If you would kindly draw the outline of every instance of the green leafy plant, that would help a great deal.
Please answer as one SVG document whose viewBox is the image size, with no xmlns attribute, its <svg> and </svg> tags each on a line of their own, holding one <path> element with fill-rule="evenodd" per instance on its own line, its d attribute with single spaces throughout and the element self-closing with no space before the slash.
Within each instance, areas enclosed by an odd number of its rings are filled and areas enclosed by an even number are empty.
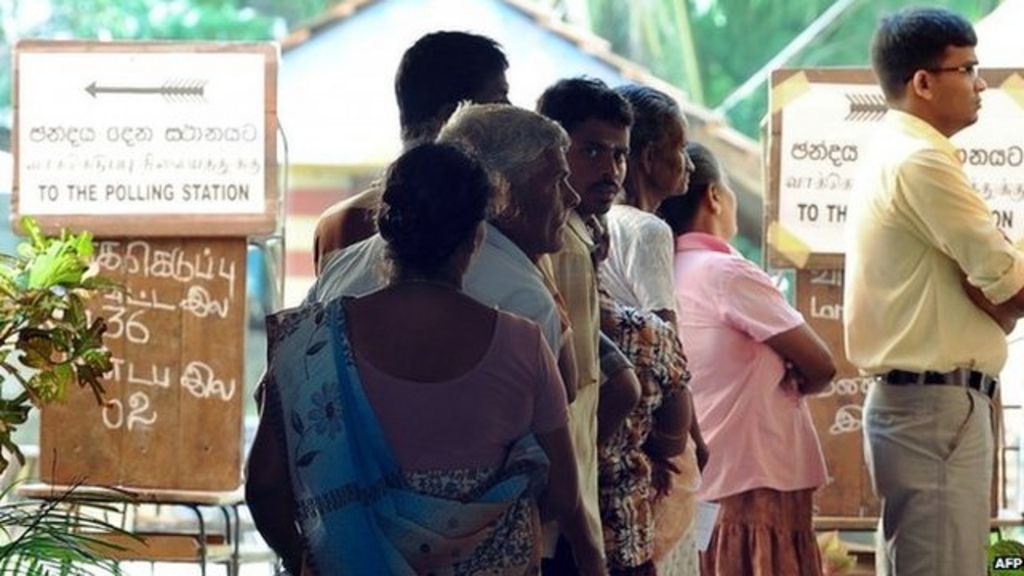
<svg viewBox="0 0 1024 576">
<path fill-rule="evenodd" d="M 100 290 L 121 288 L 98 274 L 92 265 L 93 245 L 90 233 L 73 234 L 63 230 L 58 237 L 46 237 L 33 219 L 24 217 L 20 223 L 27 236 L 15 255 L 0 254 L 0 371 L 5 385 L 0 392 L 0 473 L 9 466 L 9 453 L 24 464 L 24 457 L 12 437 L 18 427 L 26 422 L 32 407 L 63 401 L 72 384 L 89 389 L 100 405 L 103 401 L 102 375 L 112 368 L 111 356 L 101 340 L 106 327 L 102 318 L 90 319 L 85 303 Z M 81 500 L 75 488 L 44 501 L 11 499 L 13 486 L 0 490 L 0 575 L 23 576 L 121 574 L 118 564 L 108 556 L 120 547 L 105 540 L 107 534 L 128 534 L 102 518 L 118 511 L 109 503 Z M 8 384 L 16 386 L 18 392 L 10 397 Z"/>
<path fill-rule="evenodd" d="M 108 515 L 121 513 L 119 509 L 107 501 L 85 501 L 75 494 L 75 487 L 51 500 L 43 501 L 10 501 L 12 486 L 0 492 L 0 499 L 6 502 L 0 506 L 0 576 L 70 576 L 121 575 L 122 571 L 116 561 L 109 558 L 112 552 L 123 550 L 122 546 L 110 542 L 103 537 L 110 534 L 124 535 L 137 542 L 142 540 L 103 519 Z"/>
<path fill-rule="evenodd" d="M 32 407 L 63 401 L 71 384 L 90 389 L 98 404 L 102 404 L 104 391 L 101 381 L 103 374 L 112 369 L 110 352 L 104 347 L 102 338 L 107 326 L 102 318 L 90 318 L 86 310 L 86 301 L 100 290 L 119 289 L 117 284 L 97 274 L 91 263 L 93 252 L 92 236 L 87 232 L 75 234 L 64 231 L 57 237 L 46 237 L 33 219 L 26 217 L 20 221 L 28 239 L 20 245 L 16 255 L 0 255 L 0 370 L 6 383 L 16 382 L 21 388 L 13 397 L 0 392 L 0 458 L 0 473 L 9 466 L 8 452 L 24 464 L 24 457 L 12 438 L 13 432 L 26 421 Z"/>
</svg>

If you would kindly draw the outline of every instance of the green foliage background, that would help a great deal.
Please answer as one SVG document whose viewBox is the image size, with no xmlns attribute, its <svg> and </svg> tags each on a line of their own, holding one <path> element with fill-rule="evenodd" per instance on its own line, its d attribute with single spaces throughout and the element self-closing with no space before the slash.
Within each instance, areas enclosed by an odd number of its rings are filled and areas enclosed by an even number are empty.
<svg viewBox="0 0 1024 576">
<path fill-rule="evenodd" d="M 762 67 L 831 6 L 834 0 L 632 0 L 546 0 L 547 4 L 609 40 L 615 51 L 645 65 L 655 74 L 686 90 L 692 100 L 710 108 L 718 107 L 728 95 Z M 867 66 L 870 39 L 877 22 L 882 15 L 913 5 L 943 6 L 956 11 L 975 22 L 999 5 L 999 0 L 855 0 L 847 10 L 790 61 L 785 64 L 789 67 Z M 767 88 L 763 86 L 727 113 L 732 124 L 751 137 L 758 138 L 759 124 L 767 108 Z"/>
<path fill-rule="evenodd" d="M 657 75 L 685 89 L 693 101 L 714 108 L 835 2 L 826 0 L 534 0 L 563 14 L 570 20 L 608 39 L 615 51 L 647 66 Z M 291 28 L 313 19 L 339 0 L 49 0 L 51 14 L 43 22 L 22 22 L 30 4 L 39 5 L 47 0 L 0 0 L 0 59 L 10 60 L 10 42 L 18 38 L 266 40 L 281 37 Z M 786 64 L 793 67 L 828 66 L 867 66 L 867 45 L 879 16 L 909 5 L 922 4 L 921 0 L 856 0 L 830 27 Z M 755 138 L 767 104 L 767 88 L 761 87 L 727 113 L 735 127 Z M 974 21 L 989 13 L 1000 0 L 927 0 L 927 5 L 951 7 Z M 0 109 L 9 111 L 11 95 L 10 66 L 0 66 Z"/>
</svg>

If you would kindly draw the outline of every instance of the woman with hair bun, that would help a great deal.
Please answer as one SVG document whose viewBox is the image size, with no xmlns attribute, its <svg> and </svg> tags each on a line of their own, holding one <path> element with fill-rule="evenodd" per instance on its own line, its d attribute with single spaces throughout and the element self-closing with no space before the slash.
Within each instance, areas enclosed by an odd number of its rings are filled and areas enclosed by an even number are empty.
<svg viewBox="0 0 1024 576">
<path fill-rule="evenodd" d="M 248 464 L 247 498 L 259 529 L 293 574 L 532 574 L 540 567 L 540 521 L 566 519 L 578 506 L 578 487 L 567 423 L 566 395 L 555 362 L 536 324 L 478 303 L 461 292 L 462 278 L 484 236 L 483 222 L 494 199 L 494 186 L 479 162 L 451 144 L 423 144 L 406 152 L 389 168 L 377 223 L 391 260 L 391 280 L 385 288 L 362 297 L 312 304 L 274 315 L 268 323 L 269 357 L 265 409 Z"/>
<path fill-rule="evenodd" d="M 694 166 L 686 194 L 664 199 L 657 213 L 667 221 L 675 235 L 675 285 L 679 332 L 688 355 L 695 411 L 710 454 L 697 498 L 720 503 L 721 508 L 707 552 L 701 553 L 702 576 L 821 576 L 822 566 L 812 524 L 813 492 L 826 481 L 825 462 L 804 396 L 824 390 L 836 371 L 828 347 L 786 300 L 764 272 L 733 249 L 728 243 L 737 233 L 737 200 L 716 159 L 706 147 L 691 142 L 685 149 Z"/>
</svg>

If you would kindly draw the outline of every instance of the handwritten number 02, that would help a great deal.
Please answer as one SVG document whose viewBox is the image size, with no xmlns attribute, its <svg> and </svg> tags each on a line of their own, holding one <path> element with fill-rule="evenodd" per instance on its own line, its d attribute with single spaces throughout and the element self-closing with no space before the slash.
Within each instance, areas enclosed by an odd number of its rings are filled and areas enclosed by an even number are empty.
<svg viewBox="0 0 1024 576">
<path fill-rule="evenodd" d="M 137 425 L 148 426 L 154 424 L 157 419 L 157 413 L 150 410 L 150 399 L 144 392 L 138 391 L 130 395 L 128 403 L 130 409 L 127 420 L 127 428 L 130 432 L 135 429 Z M 103 423 L 108 429 L 116 429 L 125 424 L 124 413 L 124 407 L 121 401 L 116 398 L 108 401 L 102 412 Z M 110 417 L 108 410 L 116 411 L 116 417 Z"/>
<path fill-rule="evenodd" d="M 124 410 L 122 403 L 116 399 L 109 399 L 106 403 L 102 411 L 102 417 L 104 425 L 109 429 L 115 429 L 120 428 L 123 422 Z M 116 416 L 110 416 L 110 412 L 116 412 Z"/>
</svg>

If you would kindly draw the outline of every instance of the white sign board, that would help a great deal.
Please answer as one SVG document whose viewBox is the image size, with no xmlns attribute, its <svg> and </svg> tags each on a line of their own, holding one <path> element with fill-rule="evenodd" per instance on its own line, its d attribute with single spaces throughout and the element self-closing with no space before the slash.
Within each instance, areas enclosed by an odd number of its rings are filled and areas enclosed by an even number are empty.
<svg viewBox="0 0 1024 576">
<path fill-rule="evenodd" d="M 179 45 L 180 52 L 171 51 L 172 45 L 142 45 L 136 50 L 122 43 L 116 51 L 20 50 L 16 52 L 17 82 L 16 147 L 18 214 L 42 217 L 60 215 L 111 217 L 182 215 L 203 217 L 238 215 L 256 217 L 268 212 L 268 169 L 267 160 L 276 135 L 269 132 L 267 86 L 276 87 L 276 79 L 269 78 L 266 45 L 259 50 L 191 51 L 192 45 Z"/>
<path fill-rule="evenodd" d="M 792 244 L 801 246 L 810 254 L 841 255 L 844 251 L 844 225 L 847 214 L 847 201 L 858 164 L 887 110 L 881 91 L 865 72 L 866 82 L 804 82 L 798 91 L 789 91 L 787 102 L 781 108 L 781 130 L 778 159 L 777 227 L 785 231 Z M 1024 137 L 1024 101 L 1017 90 L 1024 82 L 1020 74 L 986 70 L 1004 78 L 983 93 L 983 107 L 977 123 L 955 135 L 952 141 L 959 151 L 966 173 L 989 205 L 1000 228 L 1014 241 L 1024 238 Z M 835 74 L 849 76 L 851 71 L 837 70 Z"/>
<path fill-rule="evenodd" d="M 862 147 L 885 112 L 884 101 L 877 87 L 868 85 L 836 84 L 811 84 L 808 91 L 783 109 L 782 155 L 780 165 L 779 224 L 814 252 L 843 253 L 843 223 L 846 217 L 847 199 Z"/>
</svg>

